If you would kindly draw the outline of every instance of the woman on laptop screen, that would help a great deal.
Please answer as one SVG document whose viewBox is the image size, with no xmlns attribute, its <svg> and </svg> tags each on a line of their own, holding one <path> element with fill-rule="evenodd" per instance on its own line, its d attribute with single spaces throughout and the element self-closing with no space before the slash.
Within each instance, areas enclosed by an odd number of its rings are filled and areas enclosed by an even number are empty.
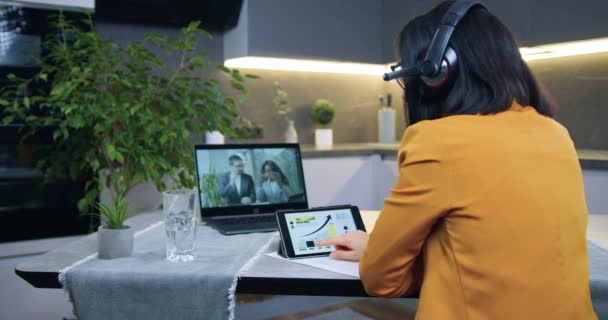
<svg viewBox="0 0 608 320">
<path fill-rule="evenodd" d="M 288 179 L 278 165 L 273 160 L 267 160 L 261 165 L 260 180 L 260 185 L 256 191 L 258 202 L 283 203 L 288 202 L 291 192 Z"/>
</svg>

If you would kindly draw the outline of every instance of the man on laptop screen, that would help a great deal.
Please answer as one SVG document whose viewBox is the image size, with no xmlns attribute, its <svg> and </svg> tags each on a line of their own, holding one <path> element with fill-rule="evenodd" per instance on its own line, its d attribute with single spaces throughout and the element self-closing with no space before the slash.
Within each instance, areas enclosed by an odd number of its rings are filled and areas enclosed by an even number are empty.
<svg viewBox="0 0 608 320">
<path fill-rule="evenodd" d="M 274 212 L 281 209 L 303 209 L 308 207 L 300 150 L 298 144 L 265 144 L 263 145 L 197 145 L 195 149 L 201 216 L 209 224 L 225 234 L 277 230 Z"/>
<path fill-rule="evenodd" d="M 241 204 L 246 205 L 250 204 L 256 200 L 255 188 L 252 177 L 244 172 L 244 167 L 245 163 L 243 158 L 237 154 L 233 154 L 227 159 L 230 167 L 229 171 L 223 174 L 219 175 L 219 197 L 225 200 L 228 205 L 237 205 Z"/>
</svg>

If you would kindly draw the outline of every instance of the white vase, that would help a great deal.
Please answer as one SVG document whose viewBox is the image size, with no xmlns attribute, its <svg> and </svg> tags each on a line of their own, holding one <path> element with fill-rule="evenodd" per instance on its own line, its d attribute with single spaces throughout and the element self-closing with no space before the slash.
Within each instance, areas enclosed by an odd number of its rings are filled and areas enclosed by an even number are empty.
<svg viewBox="0 0 608 320">
<path fill-rule="evenodd" d="M 294 120 L 287 120 L 288 125 L 287 126 L 284 136 L 286 144 L 287 143 L 298 143 L 298 135 L 295 127 L 295 123 Z"/>
<path fill-rule="evenodd" d="M 331 129 L 316 129 L 315 132 L 315 142 L 316 146 L 320 148 L 324 148 L 331 147 L 333 144 L 333 130 Z"/>
<path fill-rule="evenodd" d="M 134 232 L 132 228 L 128 226 L 125 226 L 121 229 L 109 229 L 105 226 L 100 226 L 98 230 L 98 259 L 113 259 L 127 257 L 132 255 L 134 243 Z"/>
<path fill-rule="evenodd" d="M 208 144 L 224 144 L 225 142 L 225 138 L 223 134 L 220 133 L 222 132 L 216 131 L 208 131 L 206 132 L 205 133 L 205 143 Z"/>
</svg>

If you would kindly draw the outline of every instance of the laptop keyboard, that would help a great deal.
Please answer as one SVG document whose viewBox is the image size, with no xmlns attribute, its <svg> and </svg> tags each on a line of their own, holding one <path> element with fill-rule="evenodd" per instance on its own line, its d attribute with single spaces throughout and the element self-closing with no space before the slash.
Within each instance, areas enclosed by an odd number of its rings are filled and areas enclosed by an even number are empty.
<svg viewBox="0 0 608 320">
<path fill-rule="evenodd" d="M 243 217 L 238 218 L 234 218 L 222 219 L 218 221 L 220 224 L 225 225 L 251 224 L 258 224 L 262 223 L 267 224 L 265 223 L 272 224 L 276 224 L 276 217 L 271 215 L 268 216 Z"/>
</svg>

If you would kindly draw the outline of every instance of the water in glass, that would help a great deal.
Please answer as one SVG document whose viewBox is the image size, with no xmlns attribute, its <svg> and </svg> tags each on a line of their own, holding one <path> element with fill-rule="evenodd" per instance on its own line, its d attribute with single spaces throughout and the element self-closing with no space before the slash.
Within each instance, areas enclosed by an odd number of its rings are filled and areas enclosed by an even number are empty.
<svg viewBox="0 0 608 320">
<path fill-rule="evenodd" d="M 165 227 L 167 237 L 166 242 L 166 258 L 170 261 L 178 261 L 182 262 L 194 260 L 193 250 L 194 251 L 196 228 L 196 220 L 194 214 L 194 193 L 186 191 L 167 191 L 164 195 Z"/>
</svg>

